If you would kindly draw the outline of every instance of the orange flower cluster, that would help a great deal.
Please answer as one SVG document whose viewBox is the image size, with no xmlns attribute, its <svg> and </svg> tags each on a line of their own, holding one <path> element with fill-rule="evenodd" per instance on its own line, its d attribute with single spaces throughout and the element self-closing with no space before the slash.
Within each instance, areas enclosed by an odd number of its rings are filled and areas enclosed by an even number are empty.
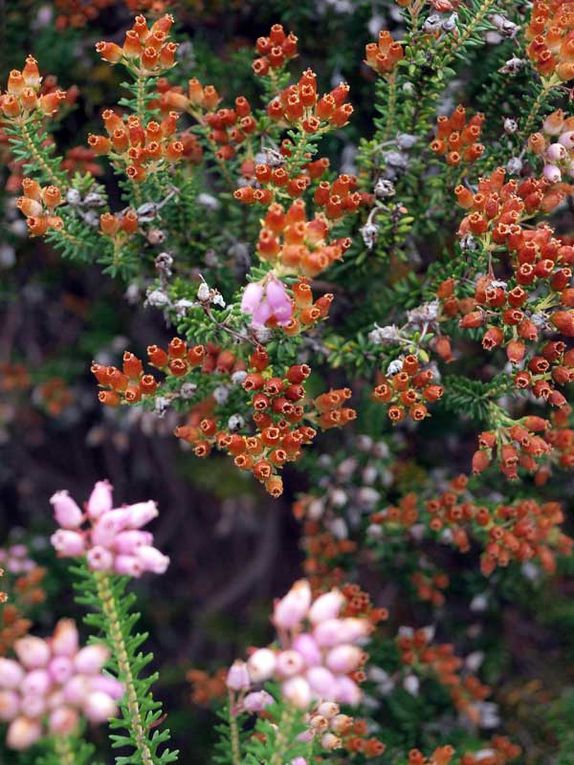
<svg viewBox="0 0 574 765">
<path fill-rule="evenodd" d="M 249 135 L 253 134 L 258 126 L 251 112 L 251 107 L 246 97 L 240 96 L 235 99 L 235 108 L 221 108 L 216 111 L 206 114 L 202 122 L 209 128 L 208 138 L 220 148 L 215 155 L 222 160 L 228 160 L 236 155 L 236 147 L 243 143 Z"/>
<path fill-rule="evenodd" d="M 270 70 L 276 70 L 281 68 L 290 60 L 294 58 L 298 55 L 297 47 L 298 39 L 292 32 L 286 34 L 281 24 L 274 24 L 271 28 L 268 36 L 262 36 L 257 39 L 256 46 L 256 50 L 260 57 L 255 60 L 252 65 L 253 72 L 260 77 L 268 74 Z"/>
<path fill-rule="evenodd" d="M 42 116 L 53 116 L 61 105 L 66 102 L 67 96 L 66 92 L 60 89 L 56 89 L 42 93 L 42 81 L 36 60 L 31 56 L 27 56 L 23 70 L 12 70 L 9 74 L 6 93 L 0 94 L 0 109 L 6 118 L 18 118 L 26 120 L 36 112 Z"/>
<path fill-rule="evenodd" d="M 346 83 L 339 84 L 327 94 L 320 97 L 317 92 L 316 74 L 308 68 L 301 76 L 297 84 L 290 85 L 269 103 L 266 114 L 274 121 L 290 125 L 298 124 L 306 133 L 313 134 L 319 131 L 324 132 L 332 128 L 339 128 L 347 124 L 353 112 L 353 106 L 347 102 L 349 87 Z"/>
<path fill-rule="evenodd" d="M 355 213 L 361 204 L 373 201 L 371 195 L 357 191 L 357 177 L 346 174 L 341 174 L 331 183 L 324 181 L 320 182 L 314 193 L 314 201 L 321 208 L 323 208 L 328 219 L 337 220 L 348 214 Z"/>
<path fill-rule="evenodd" d="M 60 377 L 52 377 L 38 385 L 35 391 L 39 403 L 51 417 L 58 417 L 65 409 L 71 405 L 74 399 L 73 392 L 65 380 Z"/>
<path fill-rule="evenodd" d="M 309 329 L 327 316 L 334 297 L 332 293 L 327 293 L 316 300 L 314 300 L 311 288 L 306 279 L 302 279 L 292 286 L 293 304 L 293 315 L 291 320 L 284 328 L 285 333 L 289 336 L 293 336 Z"/>
<path fill-rule="evenodd" d="M 177 112 L 172 112 L 160 122 L 151 119 L 144 127 L 137 115 L 121 116 L 111 109 L 106 109 L 102 115 L 107 136 L 90 134 L 87 143 L 96 155 L 108 155 L 112 161 L 121 163 L 125 168 L 126 175 L 132 181 L 141 182 L 150 174 L 160 169 L 167 163 L 176 162 L 184 156 L 185 148 L 184 143 L 175 136 L 178 116 Z"/>
<path fill-rule="evenodd" d="M 198 706 L 208 706 L 212 701 L 221 699 L 225 697 L 227 690 L 225 681 L 227 672 L 225 668 L 218 669 L 215 674 L 211 675 L 208 672 L 193 668 L 186 672 L 186 679 L 192 686 L 191 701 Z"/>
<path fill-rule="evenodd" d="M 479 722 L 480 715 L 476 702 L 481 702 L 490 695 L 490 688 L 479 681 L 473 674 L 460 674 L 464 664 L 462 659 L 454 654 L 454 646 L 448 643 L 432 645 L 428 630 L 421 629 L 405 632 L 397 637 L 397 643 L 402 663 L 412 668 L 423 675 L 432 674 L 449 693 L 454 705 L 458 711 L 466 716 L 475 724 Z"/>
<path fill-rule="evenodd" d="M 499 167 L 488 176 L 480 179 L 476 193 L 461 185 L 456 187 L 455 192 L 458 204 L 469 212 L 463 219 L 459 228 L 459 235 L 471 234 L 480 237 L 488 234 L 496 245 L 518 244 L 525 232 L 517 225 L 523 217 L 529 216 L 538 211 L 549 213 L 565 198 L 568 189 L 542 179 L 528 178 L 520 182 L 513 179 L 505 182 L 505 169 Z"/>
<path fill-rule="evenodd" d="M 421 370 L 417 357 L 409 353 L 402 361 L 402 369 L 388 378 L 384 376 L 374 390 L 372 396 L 375 401 L 389 405 L 387 414 L 392 423 L 397 423 L 404 419 L 407 414 L 415 421 L 422 421 L 429 413 L 425 402 L 431 403 L 441 398 L 443 393 L 443 387 L 433 383 L 433 373 L 431 369 Z"/>
<path fill-rule="evenodd" d="M 26 177 L 22 182 L 22 189 L 25 195 L 17 199 L 17 207 L 26 217 L 29 236 L 43 236 L 50 228 L 60 230 L 63 226 L 62 218 L 54 214 L 54 209 L 62 203 L 62 194 L 56 186 L 51 185 L 43 188 L 35 181 Z"/>
<path fill-rule="evenodd" d="M 549 425 L 549 421 L 537 416 L 526 416 L 507 426 L 501 426 L 494 430 L 481 433 L 478 438 L 479 448 L 473 455 L 472 464 L 473 473 L 478 474 L 482 472 L 491 464 L 494 454 L 497 455 L 499 471 L 510 480 L 516 480 L 518 476 L 518 469 L 522 468 L 530 472 L 536 472 L 539 466 L 537 460 L 549 453 L 552 447 L 545 437 Z"/>
<path fill-rule="evenodd" d="M 399 62 L 404 58 L 404 50 L 402 45 L 398 42 L 394 41 L 391 34 L 386 30 L 381 30 L 379 33 L 378 42 L 368 43 L 365 48 L 365 63 L 379 74 L 385 76 L 391 73 Z"/>
<path fill-rule="evenodd" d="M 278 197 L 285 196 L 292 198 L 300 197 L 313 181 L 321 177 L 329 167 L 328 159 L 322 158 L 315 161 L 306 163 L 298 174 L 291 177 L 284 165 L 285 159 L 291 156 L 293 146 L 289 140 L 285 140 L 281 144 L 277 167 L 262 163 L 257 165 L 251 160 L 244 161 L 241 168 L 242 174 L 249 183 L 238 188 L 234 193 L 236 199 L 245 204 L 253 204 L 257 203 L 268 205 Z M 250 185 L 254 180 L 258 186 Z"/>
<path fill-rule="evenodd" d="M 315 428 L 303 422 L 307 420 L 324 429 L 342 426 L 356 417 L 355 411 L 344 405 L 352 393 L 349 389 L 332 390 L 312 400 L 307 399 L 304 383 L 311 371 L 306 365 L 290 366 L 282 377 L 273 376 L 266 351 L 258 350 L 251 355 L 247 374 L 241 384 L 253 412 L 252 421 L 256 429 L 255 435 L 241 435 L 220 421 L 214 411 L 216 401 L 212 397 L 191 411 L 187 424 L 177 427 L 175 435 L 193 446 L 196 457 L 208 457 L 214 446 L 232 456 L 237 467 L 250 472 L 262 483 L 270 494 L 277 497 L 282 493 L 282 481 L 277 472 L 286 462 L 298 460 L 302 446 L 311 442 L 317 434 Z M 201 344 L 189 348 L 180 338 L 173 338 L 166 351 L 156 346 L 148 347 L 148 357 L 150 364 L 161 370 L 169 378 L 184 378 L 195 368 L 205 375 L 219 370 L 229 374 L 246 369 L 245 365 L 236 359 L 233 353 L 217 349 L 217 355 Z M 133 354 L 125 352 L 122 369 L 93 363 L 92 372 L 103 389 L 97 396 L 104 405 L 135 404 L 144 398 L 164 393 L 153 374 L 144 374 L 143 363 Z"/>
<path fill-rule="evenodd" d="M 366 721 L 362 719 L 349 718 L 349 723 L 347 727 L 339 733 L 341 740 L 341 747 L 350 753 L 359 753 L 368 759 L 381 756 L 384 752 L 386 747 L 380 740 L 374 737 L 368 737 L 368 726 Z"/>
<path fill-rule="evenodd" d="M 167 13 L 152 24 L 148 29 L 146 18 L 142 15 L 136 16 L 133 26 L 126 33 L 124 43 L 120 46 L 115 43 L 105 41 L 101 41 L 96 44 L 96 49 L 102 59 L 112 64 L 122 63 L 141 76 L 156 76 L 165 72 L 174 66 L 178 45 L 169 40 L 169 34 L 175 18 Z"/>
<path fill-rule="evenodd" d="M 400 498 L 398 505 L 388 507 L 371 515 L 371 523 L 387 527 L 393 529 L 400 527 L 410 528 L 416 523 L 419 517 L 418 504 L 418 496 L 415 492 L 410 492 Z"/>
<path fill-rule="evenodd" d="M 526 31 L 526 38 L 529 43 L 527 50 L 528 56 L 542 78 L 558 83 L 574 79 L 574 3 L 569 0 L 536 0 L 533 4 L 530 21 Z"/>
<path fill-rule="evenodd" d="M 449 745 L 445 745 L 437 748 L 434 751 L 427 759 L 420 750 L 416 749 L 411 750 L 408 754 L 408 765 L 449 765 L 456 752 L 453 747 Z"/>
<path fill-rule="evenodd" d="M 372 602 L 369 593 L 361 589 L 358 584 L 343 584 L 340 589 L 347 600 L 341 611 L 341 616 L 358 617 L 369 620 L 373 626 L 385 621 L 389 618 L 389 613 L 386 608 L 375 608 Z"/>
<path fill-rule="evenodd" d="M 309 221 L 306 216 L 305 203 L 301 200 L 295 200 L 286 211 L 282 205 L 275 203 L 270 206 L 263 221 L 257 245 L 257 252 L 260 258 L 275 265 L 280 265 L 285 272 L 299 274 L 313 278 L 341 258 L 351 243 L 351 239 L 343 238 L 328 242 L 329 225 L 322 216 L 316 215 Z"/>
<path fill-rule="evenodd" d="M 323 524 L 316 520 L 304 520 L 301 546 L 305 554 L 303 569 L 306 577 L 310 582 L 313 592 L 318 594 L 341 585 L 345 574 L 343 570 L 338 564 L 339 559 L 346 555 L 354 553 L 357 548 L 356 542 L 349 539 L 339 539 L 325 529 Z M 293 511 L 296 518 L 300 520 L 306 514 L 306 506 L 313 497 L 307 496 L 294 504 Z"/>
<path fill-rule="evenodd" d="M 102 234 L 111 238 L 117 238 L 123 236 L 128 236 L 137 232 L 139 226 L 137 212 L 131 208 L 124 211 L 116 213 L 105 213 L 100 216 L 100 230 Z"/>
<path fill-rule="evenodd" d="M 444 605 L 445 599 L 443 592 L 449 585 L 449 577 L 444 573 L 427 574 L 422 571 L 417 571 L 411 577 L 411 581 L 417 591 L 417 596 L 423 601 L 427 601 L 438 607 Z"/>
<path fill-rule="evenodd" d="M 512 561 L 538 560 L 546 572 L 554 574 L 556 567 L 555 552 L 566 555 L 570 554 L 574 545 L 574 540 L 561 532 L 558 526 L 565 520 L 561 505 L 557 502 L 538 503 L 535 499 L 524 499 L 511 504 L 497 507 L 491 518 L 491 524 L 488 528 L 489 541 L 481 558 L 481 571 L 487 576 L 498 566 L 506 566 Z"/>
<path fill-rule="evenodd" d="M 507 738 L 503 736 L 495 736 L 489 743 L 488 749 L 492 751 L 488 753 L 466 753 L 461 756 L 460 765 L 504 765 L 520 756 L 522 752 L 521 747 L 513 743 Z"/>
<path fill-rule="evenodd" d="M 431 150 L 437 154 L 446 156 L 447 164 L 456 166 L 462 163 L 472 163 L 481 157 L 484 151 L 484 145 L 479 142 L 484 115 L 480 113 L 476 114 L 467 121 L 465 108 L 459 104 L 450 117 L 440 115 L 437 120 L 437 134 L 435 139 L 431 144 Z"/>
<path fill-rule="evenodd" d="M 155 86 L 159 97 L 150 103 L 151 107 L 158 108 L 164 115 L 172 110 L 181 111 L 189 111 L 199 122 L 203 122 L 202 117 L 203 112 L 214 112 L 222 100 L 214 85 L 203 86 L 196 78 L 189 79 L 186 94 L 183 87 L 170 84 L 166 78 L 158 78 Z"/>
<path fill-rule="evenodd" d="M 0 611 L 0 656 L 6 655 L 14 645 L 15 641 L 27 634 L 32 622 L 27 618 L 26 613 L 29 608 L 44 602 L 46 595 L 42 585 L 46 573 L 45 569 L 30 562 L 31 566 L 30 570 L 15 576 L 10 582 L 8 599 L 5 592 L 0 600 L 3 605 Z M 9 562 L 7 568 L 9 572 Z M 9 603 L 4 603 L 9 599 Z"/>
</svg>

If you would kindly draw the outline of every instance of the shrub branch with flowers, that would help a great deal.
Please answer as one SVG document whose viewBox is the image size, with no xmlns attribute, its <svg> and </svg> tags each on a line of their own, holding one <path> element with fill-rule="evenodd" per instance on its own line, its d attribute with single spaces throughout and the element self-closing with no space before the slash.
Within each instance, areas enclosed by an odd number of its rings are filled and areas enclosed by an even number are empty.
<svg viewBox="0 0 574 765">
<path fill-rule="evenodd" d="M 472 629 L 461 648 L 449 634 L 464 590 L 468 614 L 485 612 L 510 592 L 545 586 L 572 561 L 565 502 L 574 453 L 570 383 L 574 382 L 574 313 L 572 203 L 574 168 L 574 3 L 555 0 L 525 4 L 477 0 L 399 0 L 385 4 L 392 24 L 383 29 L 381 16 L 354 67 L 362 72 L 370 109 L 356 113 L 352 87 L 340 78 L 326 88 L 294 31 L 277 22 L 255 43 L 248 97 L 216 87 L 181 62 L 186 39 L 170 12 L 136 16 L 119 37 L 95 44 L 99 64 L 126 78 L 117 104 L 103 106 L 84 144 L 62 153 L 57 140 L 79 94 L 61 89 L 31 54 L 9 74 L 0 98 L 2 140 L 27 233 L 86 270 L 96 266 L 164 321 L 170 335 L 150 338 L 145 353 L 124 344 L 119 358 L 82 358 L 94 377 L 92 394 L 114 422 L 127 410 L 169 422 L 187 458 L 212 459 L 212 471 L 225 471 L 219 453 L 265 497 L 294 499 L 293 514 L 300 525 L 303 575 L 271 608 L 274 636 L 262 647 L 252 647 L 216 677 L 194 669 L 195 698 L 215 699 L 220 720 L 210 762 L 232 765 L 382 762 L 404 765 L 496 765 L 571 761 L 539 758 L 499 720 L 496 673 L 491 665 L 480 680 L 481 650 L 472 651 Z M 170 742 L 169 709 L 165 712 L 131 581 L 166 573 L 170 561 L 145 527 L 159 515 L 154 501 L 115 506 L 109 481 L 100 480 L 83 506 L 62 489 L 51 497 L 55 527 L 49 538 L 59 566 L 69 565 L 89 642 L 81 649 L 76 623 L 62 618 L 48 638 L 31 632 L 30 606 L 43 600 L 43 568 L 28 560 L 26 546 L 6 546 L 0 561 L 14 579 L 0 624 L 0 720 L 7 724 L 6 747 L 47 765 L 83 763 L 97 755 L 121 765 L 162 765 L 183 760 Z M 23 370 L 5 369 L 12 389 L 28 389 Z M 348 133 L 357 143 L 351 161 L 336 156 Z M 93 724 L 107 724 L 111 755 Z M 428 619 L 407 621 L 414 600 Z M 362 587 L 370 582 L 388 594 L 374 599 Z M 485 52 L 479 80 L 468 73 Z M 557 748 L 568 737 L 556 724 Z"/>
</svg>

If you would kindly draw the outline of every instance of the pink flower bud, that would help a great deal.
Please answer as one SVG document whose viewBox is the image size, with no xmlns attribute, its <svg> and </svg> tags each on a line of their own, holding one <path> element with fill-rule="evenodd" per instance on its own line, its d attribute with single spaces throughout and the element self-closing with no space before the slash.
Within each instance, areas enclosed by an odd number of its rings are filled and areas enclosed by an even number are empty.
<svg viewBox="0 0 574 765">
<path fill-rule="evenodd" d="M 53 710 L 57 708 L 65 705 L 65 699 L 64 694 L 62 690 L 57 690 L 49 693 L 46 698 L 46 706 L 47 710 Z"/>
<path fill-rule="evenodd" d="M 327 620 L 318 624 L 315 628 L 313 633 L 318 644 L 322 647 L 331 647 L 345 643 L 354 643 L 358 640 L 365 637 L 369 634 L 371 628 L 369 623 L 366 619 L 348 618 L 340 619 Z"/>
<path fill-rule="evenodd" d="M 309 613 L 309 619 L 314 624 L 337 617 L 345 601 L 345 599 L 341 592 L 337 590 L 333 590 L 318 597 L 311 606 Z"/>
<path fill-rule="evenodd" d="M 265 293 L 267 302 L 271 309 L 272 313 L 278 324 L 283 325 L 288 324 L 292 317 L 293 313 L 293 305 L 282 282 L 275 278 L 271 278 L 267 284 Z"/>
<path fill-rule="evenodd" d="M 21 698 L 21 708 L 27 717 L 34 718 L 42 717 L 46 713 L 47 705 L 47 701 L 45 697 L 36 695 L 23 695 Z"/>
<path fill-rule="evenodd" d="M 57 624 L 52 637 L 50 641 L 50 645 L 52 653 L 57 656 L 73 656 L 77 653 L 79 645 L 79 635 L 74 621 L 70 619 L 61 619 Z"/>
<path fill-rule="evenodd" d="M 266 323 L 272 316 L 272 311 L 267 301 L 263 300 L 255 309 L 252 314 L 252 326 L 256 328 L 263 327 Z"/>
<path fill-rule="evenodd" d="M 359 648 L 353 645 L 339 645 L 328 652 L 326 659 L 326 665 L 331 671 L 337 674 L 347 674 L 356 670 L 362 660 L 363 654 Z"/>
<path fill-rule="evenodd" d="M 105 693 L 101 691 L 94 691 L 89 694 L 84 704 L 83 709 L 84 713 L 89 720 L 94 723 L 105 722 L 116 715 L 117 707 L 115 701 Z"/>
<path fill-rule="evenodd" d="M 60 526 L 69 529 L 75 529 L 81 526 L 84 518 L 82 511 L 77 504 L 69 495 L 68 491 L 64 490 L 55 493 L 51 498 L 50 502 L 53 506 L 55 519 Z"/>
<path fill-rule="evenodd" d="M 137 530 L 128 530 L 119 533 L 113 542 L 112 547 L 116 553 L 132 555 L 143 545 L 151 545 L 153 542 L 153 535 L 148 532 Z"/>
<path fill-rule="evenodd" d="M 109 657 L 109 650 L 102 644 L 94 644 L 84 647 L 79 651 L 74 660 L 74 666 L 77 672 L 88 675 L 96 674 L 102 669 Z"/>
<path fill-rule="evenodd" d="M 248 669 L 251 680 L 255 683 L 264 682 L 272 677 L 275 671 L 277 661 L 276 654 L 271 650 L 266 648 L 262 648 L 255 651 L 249 658 L 247 662 Z"/>
<path fill-rule="evenodd" d="M 330 699 L 334 698 L 337 692 L 337 686 L 336 681 L 332 673 L 324 667 L 318 666 L 309 669 L 306 674 L 306 678 L 310 686 L 318 698 Z"/>
<path fill-rule="evenodd" d="M 140 577 L 144 570 L 142 564 L 135 556 L 127 555 L 118 555 L 115 559 L 113 565 L 113 569 L 117 574 L 129 576 L 137 578 Z"/>
<path fill-rule="evenodd" d="M 574 130 L 570 130 L 562 134 L 558 140 L 561 145 L 565 147 L 567 151 L 571 151 L 574 147 Z"/>
<path fill-rule="evenodd" d="M 125 692 L 123 684 L 118 680 L 108 675 L 97 675 L 89 678 L 89 687 L 90 691 L 101 691 L 115 700 L 118 700 L 122 698 Z"/>
<path fill-rule="evenodd" d="M 322 659 L 321 652 L 314 637 L 307 633 L 301 633 L 294 638 L 292 645 L 293 649 L 297 651 L 302 657 L 307 667 L 318 665 L 320 664 Z"/>
<path fill-rule="evenodd" d="M 253 314 L 263 299 L 264 297 L 264 287 L 259 283 L 253 282 L 247 285 L 243 293 L 241 304 L 241 312 L 249 314 Z"/>
<path fill-rule="evenodd" d="M 29 635 L 16 641 L 14 645 L 14 649 L 19 659 L 26 669 L 44 668 L 48 664 L 50 657 L 50 649 L 46 641 L 37 637 Z"/>
<path fill-rule="evenodd" d="M 112 491 L 112 486 L 107 480 L 103 480 L 96 483 L 88 501 L 87 506 L 87 512 L 91 519 L 97 519 L 105 512 L 111 510 L 113 506 Z"/>
<path fill-rule="evenodd" d="M 546 150 L 545 154 L 545 158 L 551 163 L 555 163 L 563 161 L 567 157 L 567 153 L 566 149 L 561 142 L 557 142 L 550 145 Z"/>
<path fill-rule="evenodd" d="M 304 668 L 304 661 L 302 656 L 295 650 L 288 650 L 278 653 L 277 660 L 276 670 L 279 675 L 283 677 L 291 677 L 302 672 Z"/>
<path fill-rule="evenodd" d="M 283 683 L 281 687 L 283 697 L 296 707 L 300 709 L 304 709 L 308 707 L 312 699 L 312 693 L 308 682 L 300 676 L 296 676 L 290 678 Z"/>
<path fill-rule="evenodd" d="M 18 694 L 10 690 L 0 690 L 0 721 L 8 722 L 14 719 L 17 715 L 19 711 L 19 698 Z"/>
<path fill-rule="evenodd" d="M 276 627 L 280 629 L 291 629 L 299 624 L 307 614 L 311 603 L 311 591 L 309 583 L 305 580 L 299 580 L 293 586 L 286 596 L 276 602 L 273 617 L 273 621 Z"/>
<path fill-rule="evenodd" d="M 240 660 L 236 660 L 229 669 L 226 678 L 226 684 L 229 689 L 235 691 L 248 690 L 250 686 L 250 678 L 246 663 Z"/>
<path fill-rule="evenodd" d="M 342 740 L 330 732 L 326 732 L 321 738 L 321 744 L 323 748 L 329 751 L 342 747 Z"/>
<path fill-rule="evenodd" d="M 43 696 L 47 693 L 52 681 L 48 671 L 40 669 L 30 671 L 23 679 L 19 689 L 23 695 L 38 696 Z"/>
<path fill-rule="evenodd" d="M 270 694 L 263 690 L 247 694 L 243 700 L 243 707 L 246 712 L 251 713 L 257 713 L 262 711 L 267 707 L 274 703 L 274 699 Z"/>
<path fill-rule="evenodd" d="M 360 702 L 362 695 L 360 688 L 348 677 L 342 676 L 337 678 L 337 690 L 336 701 L 352 706 L 356 706 Z"/>
<path fill-rule="evenodd" d="M 129 513 L 129 528 L 140 528 L 145 525 L 158 516 L 157 504 L 153 501 L 148 501 L 132 504 L 126 508 Z"/>
<path fill-rule="evenodd" d="M 308 765 L 307 760 L 303 757 L 296 757 L 291 761 L 290 765 Z"/>
<path fill-rule="evenodd" d="M 86 557 L 90 569 L 96 571 L 110 571 L 114 565 L 114 556 L 106 547 L 100 546 L 95 546 L 88 550 Z"/>
<path fill-rule="evenodd" d="M 318 714 L 330 720 L 338 715 L 340 711 L 339 705 L 333 702 L 323 702 L 318 706 L 317 711 Z"/>
<path fill-rule="evenodd" d="M 42 734 L 42 727 L 39 721 L 20 716 L 13 720 L 8 729 L 6 740 L 8 747 L 15 750 L 24 750 L 28 748 L 38 741 Z"/>
<path fill-rule="evenodd" d="M 167 570 L 170 561 L 169 557 L 164 555 L 153 546 L 143 545 L 136 550 L 135 555 L 138 560 L 142 565 L 143 569 L 158 574 L 163 574 Z"/>
<path fill-rule="evenodd" d="M 64 686 L 63 693 L 65 701 L 73 705 L 79 706 L 83 704 L 89 692 L 89 683 L 87 678 L 80 675 L 76 675 L 69 680 Z"/>
<path fill-rule="evenodd" d="M 128 527 L 130 519 L 129 509 L 114 509 L 101 514 L 95 523 L 91 535 L 92 544 L 106 546 L 110 545 L 114 540 L 118 533 Z"/>
<path fill-rule="evenodd" d="M 560 169 L 556 165 L 552 164 L 545 164 L 543 170 L 543 177 L 551 183 L 558 183 L 561 181 L 562 177 Z"/>
<path fill-rule="evenodd" d="M 53 546 L 60 555 L 66 557 L 72 557 L 82 555 L 85 550 L 85 539 L 83 534 L 73 531 L 64 529 L 60 529 L 51 536 L 51 542 Z"/>
<path fill-rule="evenodd" d="M 55 709 L 50 713 L 48 720 L 48 727 L 50 732 L 59 735 L 70 735 L 77 728 L 79 721 L 79 716 L 77 711 L 69 707 L 62 706 Z"/>
<path fill-rule="evenodd" d="M 11 689 L 17 688 L 20 684 L 24 676 L 24 671 L 19 663 L 13 660 L 0 657 L 0 688 Z"/>
</svg>

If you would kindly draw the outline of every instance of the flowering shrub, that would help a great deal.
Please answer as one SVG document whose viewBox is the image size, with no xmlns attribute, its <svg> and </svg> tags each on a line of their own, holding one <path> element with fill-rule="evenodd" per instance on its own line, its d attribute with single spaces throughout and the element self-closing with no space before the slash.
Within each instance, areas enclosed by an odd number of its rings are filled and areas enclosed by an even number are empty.
<svg viewBox="0 0 574 765">
<path fill-rule="evenodd" d="M 0 550 L 0 721 L 7 726 L 0 753 L 8 763 L 158 765 L 172 762 L 287 765 L 379 762 L 383 765 L 563 765 L 571 761 L 572 733 L 562 722 L 573 706 L 566 660 L 571 648 L 572 531 L 567 505 L 574 463 L 572 408 L 574 314 L 572 200 L 574 189 L 574 3 L 549 0 L 525 5 L 482 0 L 319 0 L 281 11 L 281 4 L 54 1 L 36 9 L 34 43 L 17 10 L 0 97 L 0 145 L 5 167 L 1 200 L 8 240 L 0 248 L 7 339 L 0 342 L 0 450 L 7 444 L 6 497 L 17 505 Z M 119 504 L 106 473 L 123 497 L 157 496 L 158 500 Z"/>
</svg>

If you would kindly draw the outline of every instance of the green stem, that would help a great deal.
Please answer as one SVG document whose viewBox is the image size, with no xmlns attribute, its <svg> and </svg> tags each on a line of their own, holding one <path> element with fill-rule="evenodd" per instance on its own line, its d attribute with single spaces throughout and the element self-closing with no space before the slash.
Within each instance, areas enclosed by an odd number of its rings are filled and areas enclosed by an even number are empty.
<svg viewBox="0 0 574 765">
<path fill-rule="evenodd" d="M 231 738 L 231 745 L 232 749 L 231 753 L 232 759 L 232 765 L 242 765 L 239 735 L 239 731 L 236 718 L 233 712 L 233 695 L 231 691 L 229 693 L 228 709 Z"/>
<path fill-rule="evenodd" d="M 385 126 L 385 131 L 384 138 L 391 138 L 394 127 L 395 118 L 396 100 L 397 89 L 396 86 L 396 74 L 394 71 L 388 78 L 388 87 L 387 114 Z"/>
<path fill-rule="evenodd" d="M 521 132 L 521 136 L 524 141 L 526 141 L 531 132 L 535 121 L 543 105 L 546 96 L 553 87 L 544 82 L 541 88 L 529 111 L 523 130 Z"/>
<path fill-rule="evenodd" d="M 143 123 L 145 112 L 145 78 L 140 74 L 138 74 L 136 80 L 136 114 Z"/>
<path fill-rule="evenodd" d="M 268 765 L 285 765 L 290 745 L 292 742 L 292 731 L 294 723 L 296 719 L 297 712 L 296 708 L 291 705 L 287 705 L 284 709 L 279 722 L 274 745 L 274 753 Z"/>
<path fill-rule="evenodd" d="M 50 165 L 42 155 L 36 145 L 32 136 L 29 131 L 27 123 L 23 121 L 18 124 L 20 131 L 21 138 L 27 148 L 29 155 L 34 161 L 37 166 L 43 173 L 48 181 L 61 189 L 66 183 L 65 175 L 57 173 Z"/>
<path fill-rule="evenodd" d="M 154 765 L 154 760 L 146 739 L 146 732 L 127 650 L 117 604 L 115 600 L 108 575 L 104 572 L 96 571 L 94 576 L 102 610 L 106 620 L 108 629 L 108 637 L 112 645 L 119 670 L 119 679 L 125 686 L 129 716 L 128 723 L 142 761 L 142 765 Z"/>
<path fill-rule="evenodd" d="M 455 40 L 455 44 L 447 47 L 446 55 L 442 62 L 442 66 L 448 65 L 455 56 L 457 52 L 461 50 L 480 24 L 483 22 L 486 16 L 495 4 L 496 0 L 483 0 L 478 9 L 476 14 L 465 29 L 463 33 Z"/>
<path fill-rule="evenodd" d="M 75 758 L 70 736 L 55 736 L 53 740 L 53 749 L 61 765 L 75 765 Z"/>
</svg>

